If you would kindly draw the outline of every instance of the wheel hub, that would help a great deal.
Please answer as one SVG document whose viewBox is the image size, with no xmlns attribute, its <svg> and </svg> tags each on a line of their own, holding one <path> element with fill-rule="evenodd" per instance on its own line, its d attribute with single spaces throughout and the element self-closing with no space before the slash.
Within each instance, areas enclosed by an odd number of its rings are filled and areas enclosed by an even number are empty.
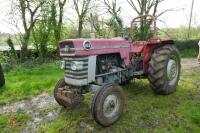
<svg viewBox="0 0 200 133">
<path fill-rule="evenodd" d="M 105 117 L 111 117 L 115 116 L 115 115 L 117 112 L 119 108 L 119 104 L 118 99 L 116 95 L 111 95 L 107 96 L 107 97 L 104 102 L 103 107 L 103 112 Z"/>
<path fill-rule="evenodd" d="M 177 64 L 175 60 L 174 59 L 170 59 L 167 66 L 167 76 L 169 81 L 173 81 L 176 77 L 177 73 Z"/>
</svg>

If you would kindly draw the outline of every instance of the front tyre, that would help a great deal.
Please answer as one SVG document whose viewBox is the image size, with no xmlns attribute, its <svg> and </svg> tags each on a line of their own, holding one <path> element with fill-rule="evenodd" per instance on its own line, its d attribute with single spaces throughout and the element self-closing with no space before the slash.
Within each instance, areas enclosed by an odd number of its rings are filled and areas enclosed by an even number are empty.
<svg viewBox="0 0 200 133">
<path fill-rule="evenodd" d="M 61 78 L 57 83 L 54 88 L 54 97 L 57 103 L 62 106 L 65 107 L 64 101 L 58 96 L 59 88 L 64 88 L 62 87 L 66 86 L 66 84 L 64 78 Z"/>
<path fill-rule="evenodd" d="M 109 126 L 116 122 L 119 119 L 123 112 L 124 104 L 124 94 L 122 89 L 120 86 L 113 84 L 107 84 L 103 86 L 102 87 L 96 94 L 93 100 L 92 105 L 92 114 L 94 118 L 95 121 L 99 124 L 105 127 Z"/>
<path fill-rule="evenodd" d="M 159 94 L 163 94 L 166 95 L 171 93 L 175 91 L 179 81 L 181 69 L 181 61 L 179 53 L 175 46 L 171 45 L 166 45 L 156 49 L 152 55 L 151 60 L 149 64 L 148 80 L 149 80 L 151 88 L 153 89 L 153 91 Z"/>
<path fill-rule="evenodd" d="M 73 109 L 77 107 L 81 102 L 84 98 L 82 94 L 82 88 L 68 85 L 65 83 L 65 79 L 63 78 L 61 78 L 57 83 L 54 89 L 54 97 L 58 104 L 68 109 Z"/>
</svg>

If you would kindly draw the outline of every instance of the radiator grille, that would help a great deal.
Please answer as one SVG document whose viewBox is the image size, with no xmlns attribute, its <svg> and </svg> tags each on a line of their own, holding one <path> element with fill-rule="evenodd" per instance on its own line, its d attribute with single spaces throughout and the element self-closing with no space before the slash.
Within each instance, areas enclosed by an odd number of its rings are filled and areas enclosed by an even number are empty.
<svg viewBox="0 0 200 133">
<path fill-rule="evenodd" d="M 65 58 L 65 77 L 67 78 L 79 80 L 86 79 L 88 79 L 88 57 L 69 57 Z M 83 70 L 77 70 L 75 71 L 71 69 L 71 63 L 74 61 L 80 61 L 84 62 L 83 66 Z"/>
</svg>

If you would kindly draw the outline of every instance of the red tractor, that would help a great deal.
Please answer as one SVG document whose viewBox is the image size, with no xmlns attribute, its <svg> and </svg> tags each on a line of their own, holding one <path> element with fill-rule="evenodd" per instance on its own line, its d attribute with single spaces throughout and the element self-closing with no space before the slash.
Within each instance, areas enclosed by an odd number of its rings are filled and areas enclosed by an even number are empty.
<svg viewBox="0 0 200 133">
<path fill-rule="evenodd" d="M 64 78 L 60 79 L 56 85 L 54 91 L 55 100 L 62 106 L 69 108 L 73 108 L 83 100 L 83 94 L 90 92 L 94 92 L 95 96 L 92 103 L 91 109 L 93 117 L 97 123 L 103 126 L 109 126 L 118 120 L 123 113 L 124 103 L 124 95 L 123 90 L 119 85 L 136 78 L 147 78 L 153 91 L 158 94 L 167 95 L 175 91 L 179 80 L 181 68 L 179 53 L 174 44 L 174 40 L 162 40 L 156 37 L 156 22 L 154 16 L 146 15 L 135 18 L 131 25 L 132 29 L 135 23 L 149 16 L 154 25 L 154 31 L 155 35 L 147 41 L 139 41 L 131 43 L 126 39 L 122 38 L 110 39 L 70 39 L 60 42 L 60 56 L 64 58 L 61 63 L 61 67 L 65 72 Z"/>
</svg>

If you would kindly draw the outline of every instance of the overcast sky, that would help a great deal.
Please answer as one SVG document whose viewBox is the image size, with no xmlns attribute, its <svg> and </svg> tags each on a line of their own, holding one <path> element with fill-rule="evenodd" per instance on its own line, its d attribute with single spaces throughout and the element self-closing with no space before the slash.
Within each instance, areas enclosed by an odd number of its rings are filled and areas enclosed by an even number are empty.
<svg viewBox="0 0 200 133">
<path fill-rule="evenodd" d="M 164 20 L 166 22 L 164 23 L 159 22 L 158 25 L 159 27 L 170 28 L 178 27 L 182 25 L 183 25 L 187 26 L 189 22 L 189 18 L 192 1 L 193 0 L 165 0 L 159 7 L 158 11 L 161 12 L 167 9 L 171 9 L 172 8 L 176 10 L 176 11 L 169 12 L 163 15 L 160 19 Z M 9 20 L 9 15 L 8 15 L 10 8 L 10 0 L 0 0 L 0 32 L 12 33 L 17 32 L 17 29 L 16 29 L 8 24 Z M 136 15 L 130 6 L 126 1 L 127 0 L 116 0 L 118 1 L 118 5 L 122 7 L 121 15 L 123 18 L 125 25 L 128 26 L 128 24 L 132 21 L 130 20 L 136 16 Z M 200 0 L 195 0 L 194 8 L 194 12 L 192 25 L 195 26 L 200 26 Z M 65 17 L 72 13 L 72 10 L 66 10 Z"/>
</svg>

